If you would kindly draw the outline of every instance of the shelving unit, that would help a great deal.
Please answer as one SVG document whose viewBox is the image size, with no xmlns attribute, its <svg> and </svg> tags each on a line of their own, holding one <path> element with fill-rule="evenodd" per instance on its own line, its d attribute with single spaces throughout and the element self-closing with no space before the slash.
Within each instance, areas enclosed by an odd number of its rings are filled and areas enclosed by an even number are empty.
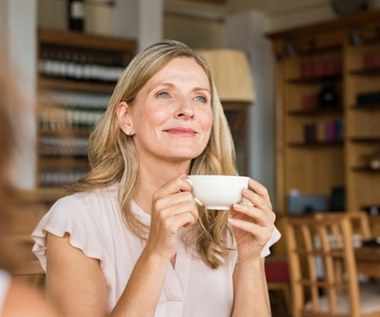
<svg viewBox="0 0 380 317">
<path fill-rule="evenodd" d="M 370 206 L 380 205 L 380 166 L 375 165 L 375 160 L 380 160 L 380 41 L 378 35 L 377 29 L 367 27 L 363 32 L 361 45 L 347 47 L 346 54 L 346 58 L 347 64 L 345 72 L 347 92 L 346 93 L 346 101 L 347 109 L 346 113 L 347 131 L 346 151 L 347 155 L 347 203 L 351 208 L 364 209 Z"/>
<path fill-rule="evenodd" d="M 49 188 L 60 187 L 74 182 L 88 171 L 87 151 L 88 145 L 87 141 L 91 130 L 102 115 L 107 106 L 109 97 L 120 74 L 135 54 L 136 48 L 136 42 L 130 39 L 106 37 L 73 32 L 48 29 L 38 29 L 38 94 L 40 99 L 38 112 L 38 145 L 37 188 Z"/>
<path fill-rule="evenodd" d="M 237 167 L 240 175 L 248 175 L 248 170 L 249 154 L 248 156 L 249 132 L 248 134 L 249 127 L 248 118 L 249 104 L 245 102 L 223 102 L 223 106 L 224 110 L 231 132 L 235 147 L 237 164 Z"/>
<path fill-rule="evenodd" d="M 377 168 L 377 159 L 371 167 L 371 159 L 380 158 L 380 33 L 380 11 L 373 11 L 268 35 L 272 41 L 274 53 L 277 59 L 277 108 L 276 112 L 277 124 L 277 188 L 276 207 L 281 214 L 289 214 L 288 199 L 295 188 L 303 195 L 324 195 L 331 201 L 333 191 L 338 190 L 345 192 L 344 209 L 350 211 L 364 209 L 369 206 L 380 206 L 380 166 Z M 332 105 L 323 107 L 318 98 L 327 80 L 333 83 L 339 99 Z"/>
</svg>

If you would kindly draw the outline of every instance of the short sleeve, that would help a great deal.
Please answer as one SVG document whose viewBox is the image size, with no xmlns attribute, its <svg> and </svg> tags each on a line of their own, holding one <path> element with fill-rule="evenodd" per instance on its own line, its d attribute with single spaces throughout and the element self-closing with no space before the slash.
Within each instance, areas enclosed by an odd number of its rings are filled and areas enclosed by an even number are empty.
<svg viewBox="0 0 380 317">
<path fill-rule="evenodd" d="M 277 228 L 275 227 L 272 232 L 271 236 L 269 240 L 261 252 L 261 257 L 265 257 L 269 255 L 271 253 L 270 251 L 270 247 L 274 244 L 281 238 L 281 234 Z"/>
<path fill-rule="evenodd" d="M 46 272 L 46 257 L 47 251 L 46 236 L 48 232 L 59 237 L 63 237 L 67 232 L 70 236 L 69 241 L 72 246 L 81 250 L 86 256 L 100 260 L 102 266 L 104 259 L 104 248 L 102 244 L 100 232 L 101 228 L 96 222 L 96 217 L 84 203 L 83 201 L 74 195 L 71 195 L 58 200 L 42 218 L 33 232 L 32 237 L 35 242 L 32 250 L 40 261 L 42 267 Z"/>
</svg>

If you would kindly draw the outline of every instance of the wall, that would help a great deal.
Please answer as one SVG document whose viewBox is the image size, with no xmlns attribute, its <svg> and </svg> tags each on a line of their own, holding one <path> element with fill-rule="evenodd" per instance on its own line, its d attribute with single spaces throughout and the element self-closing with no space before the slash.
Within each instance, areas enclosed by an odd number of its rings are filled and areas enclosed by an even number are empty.
<svg viewBox="0 0 380 317">
<path fill-rule="evenodd" d="M 260 12 L 268 17 L 270 21 L 270 31 L 286 29 L 308 24 L 335 17 L 330 7 L 329 0 L 298 0 L 286 1 L 268 0 L 264 1 L 260 0 L 252 0 L 248 1 L 244 0 L 235 0 L 229 1 L 228 10 L 231 12 L 246 10 L 251 10 L 253 9 Z"/>
<path fill-rule="evenodd" d="M 193 3 L 185 1 L 173 0 L 166 0 L 164 9 L 164 37 L 166 38 L 179 40 L 195 48 L 201 48 L 205 49 L 219 47 L 223 46 L 224 18 L 226 10 L 223 6 L 198 3 Z"/>
<path fill-rule="evenodd" d="M 273 59 L 271 51 L 271 43 L 263 36 L 269 29 L 270 25 L 270 21 L 263 13 L 256 11 L 247 11 L 249 12 L 231 14 L 226 18 L 225 25 L 224 41 L 226 46 L 233 48 L 240 49 L 248 53 L 251 62 L 251 66 L 256 94 L 256 100 L 254 104 L 250 106 L 249 116 L 250 128 L 250 153 L 249 172 L 250 176 L 264 184 L 268 189 L 272 197 L 274 197 L 275 184 L 274 137 L 275 126 L 274 125 L 274 78 Z"/>
</svg>

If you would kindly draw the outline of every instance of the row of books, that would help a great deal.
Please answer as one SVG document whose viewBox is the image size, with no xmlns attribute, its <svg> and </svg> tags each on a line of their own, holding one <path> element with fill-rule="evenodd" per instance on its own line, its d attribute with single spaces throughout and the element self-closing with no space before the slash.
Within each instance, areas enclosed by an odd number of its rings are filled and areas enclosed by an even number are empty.
<svg viewBox="0 0 380 317">
<path fill-rule="evenodd" d="M 79 180 L 79 179 L 87 174 L 87 171 L 83 170 L 84 171 L 62 171 L 50 170 L 48 171 L 44 171 L 39 174 L 39 182 L 40 186 L 45 187 L 57 187 L 72 184 Z"/>
<path fill-rule="evenodd" d="M 327 120 L 322 122 L 305 124 L 303 128 L 304 128 L 304 142 L 308 143 L 323 142 L 338 142 L 343 140 L 344 134 L 344 128 L 342 120 Z"/>
</svg>

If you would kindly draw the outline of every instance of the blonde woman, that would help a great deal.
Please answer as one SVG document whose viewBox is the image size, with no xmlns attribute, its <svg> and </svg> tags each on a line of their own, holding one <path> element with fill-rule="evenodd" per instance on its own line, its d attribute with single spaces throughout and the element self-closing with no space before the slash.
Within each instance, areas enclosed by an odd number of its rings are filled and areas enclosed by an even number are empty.
<svg viewBox="0 0 380 317">
<path fill-rule="evenodd" d="M 58 201 L 40 222 L 33 235 L 36 242 L 34 250 L 47 274 L 47 291 L 50 299 L 64 316 L 126 316 L 185 317 L 270 316 L 270 305 L 268 300 L 262 256 L 268 253 L 268 247 L 280 236 L 274 225 L 275 218 L 267 190 L 256 181 L 250 180 L 249 189 L 243 192 L 244 197 L 254 205 L 234 205 L 229 213 L 210 211 L 196 205 L 186 176 L 190 174 L 236 174 L 234 149 L 230 132 L 207 63 L 199 53 L 177 41 L 166 40 L 151 46 L 136 56 L 119 79 L 103 119 L 96 128 L 90 138 L 89 156 L 91 172 L 76 185 L 72 194 Z"/>
</svg>

